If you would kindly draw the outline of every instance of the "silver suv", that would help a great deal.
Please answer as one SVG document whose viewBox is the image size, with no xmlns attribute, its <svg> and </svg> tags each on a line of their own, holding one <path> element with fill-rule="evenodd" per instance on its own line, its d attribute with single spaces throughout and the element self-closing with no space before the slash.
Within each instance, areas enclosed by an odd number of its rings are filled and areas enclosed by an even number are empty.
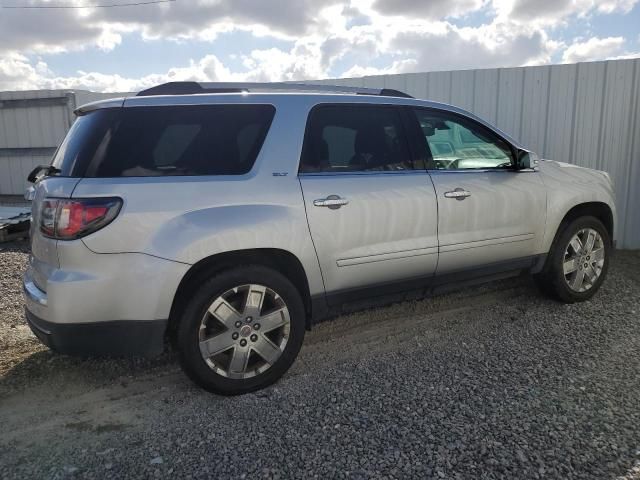
<svg viewBox="0 0 640 480">
<path fill-rule="evenodd" d="M 615 212 L 612 184 L 607 173 L 538 158 L 516 141 L 474 115 L 453 106 L 415 99 L 398 91 L 288 84 L 210 84 L 185 82 L 161 85 L 129 98 L 98 102 L 79 108 L 78 117 L 50 164 L 31 172 L 33 205 L 32 254 L 24 280 L 27 319 L 34 333 L 53 350 L 80 355 L 156 354 L 162 351 L 166 337 L 175 341 L 185 373 L 205 389 L 224 394 L 239 394 L 270 385 L 287 371 L 301 348 L 305 332 L 315 322 L 372 300 L 377 303 L 401 300 L 405 295 L 429 294 L 457 286 L 527 273 L 533 274 L 543 290 L 564 302 L 585 301 L 594 295 L 605 278 L 612 249 Z"/>
</svg>

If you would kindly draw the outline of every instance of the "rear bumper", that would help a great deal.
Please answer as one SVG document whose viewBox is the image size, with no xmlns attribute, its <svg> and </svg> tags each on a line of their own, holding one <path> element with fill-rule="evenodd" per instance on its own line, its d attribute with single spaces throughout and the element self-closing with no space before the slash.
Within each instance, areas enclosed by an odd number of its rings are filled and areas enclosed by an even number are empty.
<svg viewBox="0 0 640 480">
<path fill-rule="evenodd" d="M 137 355 L 152 356 L 162 352 L 164 345 L 164 337 L 173 300 L 178 284 L 190 266 L 143 254 L 114 254 L 104 255 L 92 253 L 80 240 L 68 242 L 57 248 L 56 253 L 61 259 L 59 265 L 50 265 L 33 257 L 23 279 L 23 286 L 27 321 L 35 335 L 53 350 L 72 355 L 93 356 L 122 356 Z"/>
<path fill-rule="evenodd" d="M 27 309 L 38 318 L 56 324 L 104 323 L 114 321 L 144 321 L 169 318 L 174 296 L 179 284 L 190 265 L 137 253 L 113 254 L 96 254 L 87 249 L 79 239 L 57 247 L 57 254 L 60 258 L 60 265 L 51 265 L 32 256 L 23 280 L 24 297 Z"/>
<path fill-rule="evenodd" d="M 162 353 L 164 346 L 164 335 L 167 325 L 167 320 L 140 321 L 112 321 L 92 323 L 58 324 L 41 319 L 25 308 L 27 322 L 33 332 L 43 343 L 56 352 L 70 355 L 85 356 L 154 356 Z"/>
</svg>

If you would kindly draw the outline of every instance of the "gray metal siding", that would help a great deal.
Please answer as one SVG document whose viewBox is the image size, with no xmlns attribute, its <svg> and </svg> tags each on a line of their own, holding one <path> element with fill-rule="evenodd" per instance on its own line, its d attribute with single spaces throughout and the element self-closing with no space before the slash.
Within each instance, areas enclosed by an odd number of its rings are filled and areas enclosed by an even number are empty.
<svg viewBox="0 0 640 480">
<path fill-rule="evenodd" d="M 30 105 L 19 104 L 14 106 L 7 102 L 7 106 L 0 105 L 0 148 L 11 148 L 48 147 L 57 145 L 64 136 L 71 122 L 71 113 L 66 105 L 56 105 L 38 104 L 37 99 L 58 98 L 66 94 L 59 91 L 30 91 L 28 92 L 0 92 L 0 102 L 7 100 L 36 100 Z"/>
<path fill-rule="evenodd" d="M 640 59 L 620 60 L 563 65 L 373 76 L 361 78 L 319 81 L 323 83 L 380 88 L 392 88 L 404 91 L 415 97 L 449 103 L 466 109 L 494 124 L 544 157 L 606 171 L 610 174 L 615 184 L 618 211 L 617 230 L 618 245 L 623 248 L 640 248 Z"/>
<path fill-rule="evenodd" d="M 71 122 L 71 115 L 65 103 L 68 101 L 67 92 L 41 90 L 43 91 L 11 92 L 0 92 L 0 194 L 21 194 L 27 185 L 26 176 L 37 164 L 49 162 L 50 156 L 33 156 L 34 148 L 51 147 L 57 145 L 63 138 Z M 57 99 L 55 102 L 46 99 Z"/>
<path fill-rule="evenodd" d="M 416 97 L 454 104 L 471 111 L 502 129 L 543 156 L 609 172 L 615 182 L 618 208 L 617 235 L 619 246 L 626 248 L 640 248 L 640 91 L 640 59 L 564 65 L 371 76 L 351 79 L 324 80 L 319 83 L 354 86 L 391 88 L 404 91 Z M 0 194 L 21 194 L 26 186 L 25 176 L 36 164 L 47 163 L 51 157 L 34 155 L 34 148 L 52 148 L 59 144 L 73 119 L 72 111 L 76 106 L 99 99 L 122 96 L 128 94 L 104 94 L 82 91 L 30 91 L 26 92 L 0 92 Z M 2 100 L 57 98 L 70 95 L 69 105 L 58 105 L 54 100 L 39 106 L 14 105 L 4 108 Z M 15 149 L 25 149 L 21 154 Z"/>
<path fill-rule="evenodd" d="M 52 154 L 60 143 L 75 118 L 73 111 L 77 104 L 113 97 L 121 94 L 104 94 L 82 91 L 47 90 L 0 92 L 0 195 L 21 195 L 27 186 L 26 178 L 29 172 L 37 165 L 50 163 Z"/>
</svg>

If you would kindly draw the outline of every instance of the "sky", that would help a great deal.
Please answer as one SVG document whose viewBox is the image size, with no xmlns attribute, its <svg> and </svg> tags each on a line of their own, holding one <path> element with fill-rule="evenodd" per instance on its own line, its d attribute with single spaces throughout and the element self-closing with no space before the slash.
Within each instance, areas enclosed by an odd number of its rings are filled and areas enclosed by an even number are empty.
<svg viewBox="0 0 640 480">
<path fill-rule="evenodd" d="M 219 0 L 171 0 L 135 6 L 104 7 L 131 3 L 137 0 L 0 0 L 0 79 L 0 90 L 68 88 L 110 92 L 135 91 L 167 81 L 276 81 L 331 78 L 400 73 L 553 64 L 640 57 L 640 0 Z"/>
</svg>

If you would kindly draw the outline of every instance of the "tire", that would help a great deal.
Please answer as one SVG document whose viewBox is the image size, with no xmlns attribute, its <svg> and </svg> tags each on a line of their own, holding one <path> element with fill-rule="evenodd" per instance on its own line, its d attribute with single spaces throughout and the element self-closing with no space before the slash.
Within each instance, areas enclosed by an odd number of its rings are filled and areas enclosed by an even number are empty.
<svg viewBox="0 0 640 480">
<path fill-rule="evenodd" d="M 304 306 L 299 291 L 287 278 L 275 270 L 257 265 L 247 265 L 218 273 L 203 284 L 192 296 L 183 312 L 177 331 L 177 343 L 181 366 L 190 379 L 206 390 L 223 395 L 239 395 L 263 388 L 277 381 L 291 366 L 298 354 L 303 342 L 306 327 Z M 232 345 L 226 350 L 222 350 L 228 342 Z M 280 323 L 284 324 L 274 329 Z"/>
<path fill-rule="evenodd" d="M 610 236 L 606 228 L 597 218 L 588 216 L 578 218 L 563 226 L 556 235 L 542 272 L 533 277 L 543 293 L 565 303 L 572 303 L 586 301 L 593 297 L 603 283 L 608 270 L 612 249 Z M 594 236 L 595 244 L 591 253 L 584 249 L 585 245 L 577 243 L 583 247 L 582 253 L 569 243 L 578 235 L 578 240 L 587 239 L 590 231 L 598 233 L 599 237 Z M 584 281 L 579 282 L 581 274 Z M 600 254 L 604 257 L 600 263 Z M 567 271 L 565 275 L 565 263 Z"/>
</svg>

